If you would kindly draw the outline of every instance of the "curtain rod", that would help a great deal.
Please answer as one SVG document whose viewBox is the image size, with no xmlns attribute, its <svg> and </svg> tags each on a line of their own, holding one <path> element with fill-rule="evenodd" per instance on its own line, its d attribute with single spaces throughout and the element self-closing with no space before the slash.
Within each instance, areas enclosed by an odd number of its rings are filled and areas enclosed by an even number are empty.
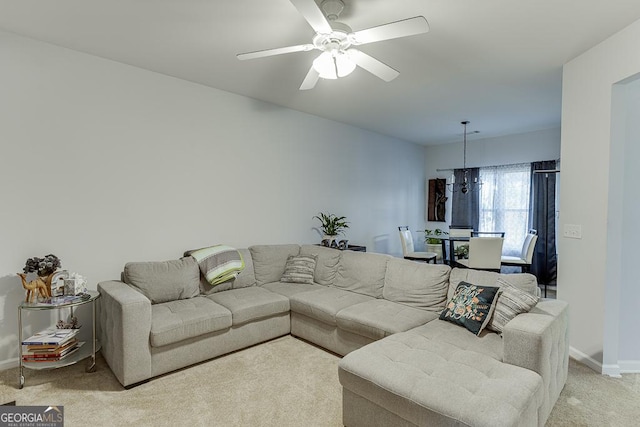
<svg viewBox="0 0 640 427">
<path fill-rule="evenodd" d="M 477 168 L 483 168 L 481 167 L 487 168 L 505 166 L 510 166 L 518 164 L 535 163 L 533 162 L 523 162 L 521 163 L 506 164 L 500 165 L 480 166 Z M 437 167 L 436 172 L 440 172 L 453 171 L 456 169 L 462 169 L 460 168 L 438 168 Z M 551 172 L 551 170 L 546 170 L 544 171 L 540 171 L 543 172 Z M 555 159 L 556 162 L 560 162 L 560 159 Z M 468 168 L 466 169 L 470 169 L 472 168 Z M 556 171 L 559 172 L 559 170 Z"/>
</svg>

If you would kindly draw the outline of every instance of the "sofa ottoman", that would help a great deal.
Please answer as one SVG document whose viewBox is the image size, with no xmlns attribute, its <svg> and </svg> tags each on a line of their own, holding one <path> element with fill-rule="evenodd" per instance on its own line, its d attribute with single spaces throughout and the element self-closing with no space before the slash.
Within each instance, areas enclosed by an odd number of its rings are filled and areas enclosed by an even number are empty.
<svg viewBox="0 0 640 427">
<path fill-rule="evenodd" d="M 530 370 L 504 363 L 489 355 L 459 346 L 430 339 L 429 334 L 417 333 L 412 330 L 390 336 L 352 352 L 343 358 L 339 365 L 339 378 L 343 388 L 343 422 L 346 427 L 369 426 L 529 426 L 539 426 L 538 411 L 544 400 L 543 382 L 541 376 Z"/>
</svg>

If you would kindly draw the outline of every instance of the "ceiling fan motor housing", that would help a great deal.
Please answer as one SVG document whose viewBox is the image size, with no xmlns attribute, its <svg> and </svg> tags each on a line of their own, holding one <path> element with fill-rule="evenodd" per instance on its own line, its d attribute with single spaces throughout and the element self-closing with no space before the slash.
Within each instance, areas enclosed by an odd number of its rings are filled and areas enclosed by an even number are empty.
<svg viewBox="0 0 640 427">
<path fill-rule="evenodd" d="M 321 9 L 329 21 L 334 21 L 338 19 L 340 14 L 343 10 L 345 6 L 343 0 L 324 0 L 321 4 Z"/>
</svg>

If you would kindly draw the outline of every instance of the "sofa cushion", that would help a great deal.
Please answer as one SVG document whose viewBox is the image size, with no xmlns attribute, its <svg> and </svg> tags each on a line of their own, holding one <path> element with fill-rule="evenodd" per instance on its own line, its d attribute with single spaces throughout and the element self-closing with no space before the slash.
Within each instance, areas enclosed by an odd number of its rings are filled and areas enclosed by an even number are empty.
<svg viewBox="0 0 640 427">
<path fill-rule="evenodd" d="M 492 357 L 475 351 L 472 345 L 467 349 L 464 344 L 481 339 L 454 325 L 436 320 L 421 327 L 402 333 L 395 334 L 356 350 L 345 356 L 339 363 L 339 379 L 343 388 L 401 417 L 406 425 L 507 426 L 538 425 L 538 410 L 544 401 L 544 387 L 542 379 L 537 373 L 521 367 L 500 362 Z M 461 330 L 467 336 L 458 336 L 458 342 L 452 340 L 450 344 L 439 335 L 430 336 L 416 333 L 417 329 L 425 328 L 434 323 L 440 323 L 452 328 Z M 491 334 L 500 344 L 500 338 L 495 334 Z"/>
<path fill-rule="evenodd" d="M 216 245 L 199 249 L 188 252 L 198 263 L 201 272 L 209 283 L 214 286 L 235 279 L 245 266 L 244 261 L 239 251 L 229 246 L 223 245 Z"/>
<path fill-rule="evenodd" d="M 133 262 L 125 264 L 123 275 L 124 281 L 138 290 L 148 298 L 154 304 L 175 300 L 193 298 L 199 294 L 199 281 L 200 273 L 197 262 L 189 256 L 182 259 L 159 262 Z"/>
<path fill-rule="evenodd" d="M 284 283 L 285 282 L 272 282 L 272 283 L 263 284 L 262 288 L 278 294 L 282 295 L 286 297 L 290 297 L 298 293 L 322 289 L 326 288 L 317 284 Z"/>
<path fill-rule="evenodd" d="M 339 265 L 334 286 L 338 288 L 378 298 L 382 298 L 383 288 L 387 263 L 392 257 L 387 255 L 371 253 L 366 253 L 350 251 L 343 251 Z"/>
<path fill-rule="evenodd" d="M 478 353 L 488 356 L 499 361 L 503 361 L 503 341 L 499 334 L 484 330 L 478 337 L 469 333 L 466 329 L 452 323 L 437 319 L 407 331 L 420 337 L 420 340 L 427 339 L 430 341 L 430 346 L 438 346 L 440 354 L 452 354 L 460 350 Z"/>
<path fill-rule="evenodd" d="M 285 265 L 285 269 L 280 281 L 288 283 L 301 283 L 314 284 L 314 275 L 317 256 L 315 255 L 308 254 L 304 255 L 289 256 Z"/>
<path fill-rule="evenodd" d="M 317 260 L 314 275 L 314 282 L 326 286 L 334 285 L 339 263 L 343 251 L 338 250 L 317 245 L 303 245 L 300 249 L 300 255 L 317 255 Z"/>
<path fill-rule="evenodd" d="M 258 287 L 248 287 L 250 288 L 233 289 L 225 292 L 217 293 L 208 296 L 207 298 L 228 309 L 232 314 L 232 321 L 233 325 L 243 324 L 251 321 L 287 312 L 289 311 L 289 300 L 285 297 Z"/>
<path fill-rule="evenodd" d="M 347 307 L 337 313 L 336 318 L 337 326 L 341 329 L 351 332 L 376 340 L 395 333 L 402 332 L 436 319 L 438 315 L 431 312 L 400 304 L 382 299 L 375 299 Z"/>
<path fill-rule="evenodd" d="M 254 245 L 249 248 L 253 261 L 255 277 L 257 285 L 261 286 L 266 283 L 276 282 L 280 280 L 284 271 L 286 262 L 290 255 L 298 255 L 300 247 L 294 244 L 289 244 L 285 245 Z"/>
<path fill-rule="evenodd" d="M 232 326 L 232 316 L 229 310 L 204 297 L 197 297 L 186 300 L 176 300 L 158 304 L 152 306 L 152 318 L 151 322 L 150 343 L 152 347 L 159 347 L 212 332 L 226 329 Z"/>
<path fill-rule="evenodd" d="M 440 315 L 440 320 L 445 320 L 463 326 L 471 332 L 477 335 L 488 325 L 495 307 L 495 301 L 500 291 L 499 287 L 483 286 L 479 286 L 471 284 L 462 281 L 458 286 L 452 298 Z"/>
<path fill-rule="evenodd" d="M 356 304 L 372 300 L 372 297 L 356 293 L 333 288 L 328 288 L 324 287 L 318 290 L 298 293 L 290 297 L 290 301 L 291 311 L 299 313 L 333 326 L 337 325 L 336 318 L 337 313 L 343 309 Z"/>
<path fill-rule="evenodd" d="M 535 276 L 528 273 L 506 274 L 501 274 L 494 272 L 470 269 L 462 268 L 455 268 L 451 270 L 450 279 L 450 283 L 448 293 L 448 300 L 452 297 L 458 284 L 463 281 L 473 284 L 478 285 L 499 287 L 498 279 L 502 278 L 518 288 L 533 295 L 540 296 L 540 291 L 537 284 L 537 280 Z"/>
<path fill-rule="evenodd" d="M 535 296 L 523 291 L 507 282 L 498 278 L 498 282 L 501 292 L 496 301 L 495 309 L 487 328 L 501 333 L 508 322 L 520 314 L 528 312 L 537 304 L 539 297 Z"/>
<path fill-rule="evenodd" d="M 384 299 L 434 312 L 439 314 L 445 307 L 449 282 L 450 267 L 442 264 L 437 265 L 400 259 L 391 259 L 388 263 L 384 282 L 383 295 Z"/>
</svg>

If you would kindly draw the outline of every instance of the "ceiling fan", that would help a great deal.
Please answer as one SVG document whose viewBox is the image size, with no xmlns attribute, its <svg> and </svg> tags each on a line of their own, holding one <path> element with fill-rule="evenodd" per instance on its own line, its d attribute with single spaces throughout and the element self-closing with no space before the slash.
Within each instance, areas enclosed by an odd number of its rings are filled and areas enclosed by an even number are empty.
<svg viewBox="0 0 640 427">
<path fill-rule="evenodd" d="M 371 43 L 429 32 L 429 26 L 426 19 L 422 15 L 354 32 L 346 24 L 336 21 L 344 8 L 344 2 L 340 0 L 323 0 L 319 9 L 314 0 L 290 0 L 317 34 L 312 38 L 312 43 L 238 54 L 237 59 L 245 60 L 304 51 L 318 50 L 322 52 L 314 61 L 301 85 L 300 90 L 312 89 L 316 84 L 319 78 L 334 79 L 348 75 L 358 66 L 387 82 L 391 81 L 399 75 L 398 71 L 353 47 Z"/>
</svg>

